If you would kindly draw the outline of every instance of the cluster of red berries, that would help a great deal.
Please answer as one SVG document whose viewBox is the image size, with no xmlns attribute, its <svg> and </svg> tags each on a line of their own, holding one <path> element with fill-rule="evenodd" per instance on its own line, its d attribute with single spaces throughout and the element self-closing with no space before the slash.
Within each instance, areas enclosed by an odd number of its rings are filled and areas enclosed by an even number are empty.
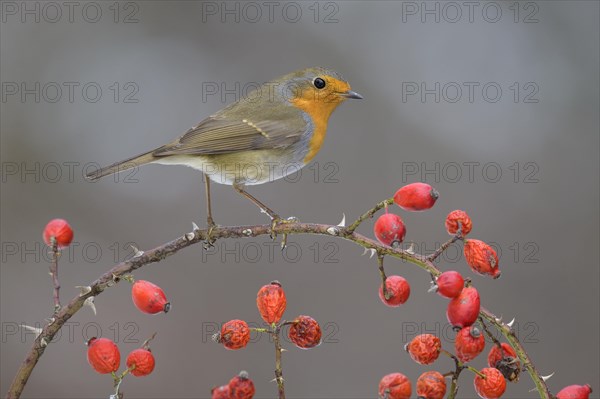
<svg viewBox="0 0 600 399">
<path fill-rule="evenodd" d="M 516 381 L 520 370 L 520 365 L 515 352 L 508 344 L 502 342 L 501 346 L 495 345 L 488 354 L 488 367 L 481 370 L 476 375 L 474 381 L 475 390 L 481 398 L 488 399 L 500 398 L 506 389 L 506 378 L 512 381 Z M 455 341 L 455 356 L 464 364 L 474 359 L 484 350 L 485 344 L 484 336 L 476 326 L 472 325 L 462 328 L 457 335 Z M 405 349 L 413 360 L 419 364 L 428 365 L 436 361 L 442 351 L 442 346 L 439 338 L 431 334 L 421 334 L 406 344 Z M 417 393 L 420 398 L 433 399 L 442 399 L 446 391 L 446 381 L 439 372 L 427 372 L 422 375 L 417 382 Z M 387 395 L 389 399 L 409 398 L 411 392 L 409 380 L 405 377 L 405 381 L 402 393 L 398 396 Z M 509 378 L 497 367 L 502 364 L 511 365 L 511 373 Z M 385 385 L 383 379 L 380 385 L 380 396 L 382 393 L 381 384 Z"/>
<path fill-rule="evenodd" d="M 256 301 L 258 309 L 263 320 L 271 326 L 273 326 L 280 322 L 287 305 L 285 293 L 281 285 L 278 281 L 274 281 L 262 287 L 258 292 Z M 288 332 L 288 339 L 298 347 L 302 349 L 310 349 L 320 344 L 322 334 L 321 329 L 317 321 L 310 316 L 300 315 L 290 322 L 285 323 L 290 325 Z M 214 339 L 228 349 L 233 350 L 242 349 L 249 343 L 251 330 L 247 323 L 242 320 L 235 319 L 227 322 L 222 325 L 220 333 L 216 334 Z"/>
<path fill-rule="evenodd" d="M 88 362 L 96 372 L 103 374 L 114 373 L 120 368 L 121 355 L 118 347 L 111 339 L 93 337 L 87 343 L 88 348 L 87 353 L 87 358 Z M 127 368 L 131 374 L 137 377 L 147 376 L 152 373 L 155 367 L 155 359 L 149 347 L 146 346 L 136 349 L 129 353 L 126 360 Z"/>
<path fill-rule="evenodd" d="M 245 371 L 241 371 L 240 373 L 232 378 L 227 385 L 223 385 L 218 387 L 214 387 L 211 391 L 211 399 L 251 399 L 255 393 L 255 389 L 253 381 L 249 377 L 248 373 Z"/>
<path fill-rule="evenodd" d="M 473 287 L 456 271 L 444 271 L 434 279 L 432 290 L 449 300 L 446 313 L 449 323 L 458 331 L 455 340 L 454 356 L 462 363 L 466 363 L 476 358 L 485 348 L 485 339 L 480 329 L 474 325 L 480 314 L 480 299 L 478 291 Z M 483 241 L 463 238 L 472 231 L 472 221 L 468 214 L 460 209 L 448 213 L 445 222 L 445 226 L 448 233 L 464 240 L 464 254 L 467 263 L 474 272 L 496 278 L 500 275 L 498 258 L 494 249 Z M 476 391 L 482 398 L 489 399 L 499 398 L 504 392 L 507 378 L 515 382 L 521 369 L 515 351 L 507 344 L 493 347 L 488 357 L 489 368 L 483 369 L 474 381 Z M 394 203 L 408 211 L 423 211 L 432 208 L 440 194 L 433 187 L 424 183 L 413 183 L 400 188 L 394 196 Z M 386 207 L 386 213 L 376 221 L 374 231 L 377 238 L 382 244 L 394 247 L 398 247 L 405 237 L 406 227 L 398 215 L 390 214 Z M 416 362 L 426 365 L 435 362 L 442 350 L 440 339 L 432 334 L 422 334 L 407 344 L 405 348 Z M 393 399 L 409 398 L 412 391 L 410 380 L 400 372 L 386 375 L 381 381 L 379 387 L 379 396 Z M 446 392 L 446 383 L 443 375 L 436 371 L 430 371 L 421 375 L 417 382 L 417 395 L 421 398 L 442 399 Z M 408 299 L 410 292 L 410 287 L 407 281 L 400 276 L 391 276 L 385 280 L 385 287 L 388 295 L 384 296 L 383 285 L 379 291 L 380 299 L 388 306 L 398 306 Z"/>
<path fill-rule="evenodd" d="M 262 319 L 270 326 L 270 333 L 278 334 L 282 325 L 289 325 L 288 336 L 291 342 L 301 349 L 308 349 L 318 346 L 321 342 L 322 333 L 318 322 L 309 316 L 301 315 L 289 322 L 281 321 L 287 305 L 286 296 L 281 284 L 277 281 L 273 281 L 259 289 L 256 299 L 256 304 Z M 221 331 L 212 338 L 217 342 L 222 344 L 226 349 L 237 350 L 246 347 L 250 340 L 252 330 L 244 320 L 235 319 L 222 324 Z M 251 399 L 254 394 L 254 387 L 251 380 L 247 379 L 247 374 L 241 375 L 231 380 L 228 386 L 222 386 L 212 390 L 212 399 Z M 234 389 L 232 384 L 251 387 L 251 389 Z M 245 381 L 245 385 L 239 381 Z"/>
</svg>

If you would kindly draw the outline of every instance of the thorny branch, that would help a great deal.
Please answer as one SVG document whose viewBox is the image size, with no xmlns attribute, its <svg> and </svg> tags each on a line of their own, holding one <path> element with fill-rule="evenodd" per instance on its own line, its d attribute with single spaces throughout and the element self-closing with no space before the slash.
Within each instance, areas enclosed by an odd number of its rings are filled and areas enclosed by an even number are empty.
<svg viewBox="0 0 600 399">
<path fill-rule="evenodd" d="M 148 251 L 137 253 L 134 257 L 116 265 L 89 285 L 89 289 L 72 298 L 67 305 L 58 309 L 44 326 L 20 366 L 6 395 L 6 399 L 16 399 L 20 397 L 37 363 L 51 341 L 64 324 L 83 307 L 85 301 L 102 293 L 105 289 L 118 283 L 121 277 L 145 265 L 158 262 L 189 246 L 205 242 L 208 237 L 208 229 L 194 229 L 193 231 Z M 397 248 L 385 246 L 365 236 L 355 232 L 356 228 L 365 220 L 372 217 L 377 211 L 392 203 L 394 199 L 388 199 L 381 202 L 361 216 L 347 228 L 325 224 L 292 222 L 278 223 L 272 228 L 271 224 L 248 226 L 213 227 L 210 235 L 211 239 L 243 238 L 269 235 L 272 231 L 277 234 L 306 234 L 336 236 L 350 241 L 364 248 L 375 250 L 379 256 L 387 255 L 414 264 L 432 275 L 437 276 L 441 273 L 427 256 L 413 253 Z M 501 333 L 515 350 L 519 359 L 531 377 L 542 399 L 551 399 L 551 395 L 545 382 L 536 369 L 526 351 L 510 327 L 489 311 L 482 307 L 479 315 Z"/>
</svg>

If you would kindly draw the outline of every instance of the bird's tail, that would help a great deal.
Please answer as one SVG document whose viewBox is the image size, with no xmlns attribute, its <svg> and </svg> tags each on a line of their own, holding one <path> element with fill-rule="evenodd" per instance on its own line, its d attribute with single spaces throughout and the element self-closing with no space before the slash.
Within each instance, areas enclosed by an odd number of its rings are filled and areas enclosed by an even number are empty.
<svg viewBox="0 0 600 399">
<path fill-rule="evenodd" d="M 106 176 L 132 169 L 151 162 L 157 158 L 153 154 L 154 150 L 151 151 L 147 152 L 130 158 L 113 164 L 102 168 L 95 171 L 87 174 L 86 177 L 89 180 L 94 181 Z"/>
</svg>

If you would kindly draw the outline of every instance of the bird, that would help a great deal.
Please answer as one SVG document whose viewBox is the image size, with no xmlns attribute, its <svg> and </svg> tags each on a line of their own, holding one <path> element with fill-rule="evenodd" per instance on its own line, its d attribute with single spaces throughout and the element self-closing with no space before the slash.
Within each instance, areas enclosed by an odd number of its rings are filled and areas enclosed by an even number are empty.
<svg viewBox="0 0 600 399">
<path fill-rule="evenodd" d="M 251 201 L 271 218 L 273 229 L 277 222 L 282 221 L 281 217 L 262 202 L 245 190 L 247 186 L 262 184 L 282 178 L 301 169 L 315 157 L 323 145 L 330 115 L 346 99 L 363 99 L 338 72 L 322 67 L 312 67 L 290 73 L 256 87 L 245 96 L 206 118 L 173 141 L 165 145 L 88 173 L 85 177 L 92 181 L 147 164 L 184 165 L 201 171 L 204 175 L 208 227 L 216 227 L 212 214 L 210 188 L 210 181 L 231 186 L 239 193 Z"/>
</svg>

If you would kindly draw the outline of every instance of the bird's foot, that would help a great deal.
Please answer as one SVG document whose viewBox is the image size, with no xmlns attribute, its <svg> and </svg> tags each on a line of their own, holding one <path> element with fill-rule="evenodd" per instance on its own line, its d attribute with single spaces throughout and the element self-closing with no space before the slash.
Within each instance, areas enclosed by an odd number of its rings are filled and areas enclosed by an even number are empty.
<svg viewBox="0 0 600 399">
<path fill-rule="evenodd" d="M 214 222 L 212 218 L 208 216 L 207 221 L 207 231 L 206 238 L 203 245 L 204 249 L 207 250 L 213 247 L 216 240 L 215 238 L 212 238 L 212 236 L 214 229 L 218 227 Z"/>
</svg>

